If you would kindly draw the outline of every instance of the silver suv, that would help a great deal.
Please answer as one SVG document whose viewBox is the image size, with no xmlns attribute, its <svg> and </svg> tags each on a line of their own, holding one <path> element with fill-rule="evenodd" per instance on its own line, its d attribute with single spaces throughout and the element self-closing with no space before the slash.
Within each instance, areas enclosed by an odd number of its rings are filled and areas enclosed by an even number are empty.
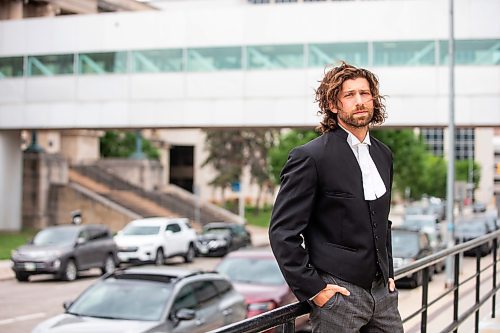
<svg viewBox="0 0 500 333">
<path fill-rule="evenodd" d="M 59 279 L 71 281 L 76 279 L 79 271 L 95 268 L 100 268 L 103 274 L 112 272 L 118 262 L 116 245 L 108 228 L 103 225 L 84 225 L 61 225 L 46 228 L 37 233 L 29 243 L 13 251 L 11 258 L 13 264 L 12 268 L 18 281 L 27 281 L 31 275 L 40 274 L 55 274 Z"/>
<path fill-rule="evenodd" d="M 160 332 L 183 333 L 200 333 L 208 331 L 245 319 L 246 309 L 243 296 L 235 291 L 231 283 L 223 276 L 215 272 L 207 273 L 176 268 L 137 266 L 115 272 L 99 280 L 82 293 L 75 301 L 64 303 L 65 313 L 49 319 L 41 323 L 34 329 L 32 333 L 79 332 L 95 333 L 100 332 L 128 332 L 133 333 Z"/>
</svg>

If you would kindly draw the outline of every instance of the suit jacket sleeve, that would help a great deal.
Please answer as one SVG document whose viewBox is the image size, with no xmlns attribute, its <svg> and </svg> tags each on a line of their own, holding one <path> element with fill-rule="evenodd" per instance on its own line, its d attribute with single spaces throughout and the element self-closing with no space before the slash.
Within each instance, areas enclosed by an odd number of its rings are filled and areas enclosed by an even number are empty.
<svg viewBox="0 0 500 333">
<path fill-rule="evenodd" d="M 317 183 L 317 172 L 314 160 L 304 152 L 303 148 L 296 148 L 290 154 L 288 160 L 281 173 L 281 187 L 274 206 L 270 224 L 269 234 L 271 246 L 285 279 L 299 300 L 308 300 L 324 288 L 326 284 L 317 273 L 316 269 L 309 264 L 309 257 L 307 251 L 301 246 L 303 239 L 301 235 L 307 227 L 314 208 L 314 202 Z"/>
</svg>

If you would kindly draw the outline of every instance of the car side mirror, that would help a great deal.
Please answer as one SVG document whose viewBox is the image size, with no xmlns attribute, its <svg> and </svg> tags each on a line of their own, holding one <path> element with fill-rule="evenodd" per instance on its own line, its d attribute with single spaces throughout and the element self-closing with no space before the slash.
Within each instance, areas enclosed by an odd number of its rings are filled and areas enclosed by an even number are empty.
<svg viewBox="0 0 500 333">
<path fill-rule="evenodd" d="M 72 305 L 73 301 L 64 301 L 63 303 L 63 307 L 65 311 L 68 311 L 69 307 Z"/>
<path fill-rule="evenodd" d="M 86 241 L 84 237 L 79 237 L 76 242 L 76 245 L 81 245 L 86 243 Z"/>
<path fill-rule="evenodd" d="M 194 319 L 196 315 L 196 311 L 192 309 L 183 308 L 179 310 L 178 310 L 175 315 L 178 320 L 192 320 Z"/>
</svg>

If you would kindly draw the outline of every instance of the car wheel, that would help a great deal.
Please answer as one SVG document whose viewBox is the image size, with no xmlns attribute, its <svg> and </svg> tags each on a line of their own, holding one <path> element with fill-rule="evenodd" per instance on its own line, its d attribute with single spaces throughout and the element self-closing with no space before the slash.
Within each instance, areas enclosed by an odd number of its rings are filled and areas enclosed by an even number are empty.
<svg viewBox="0 0 500 333">
<path fill-rule="evenodd" d="M 101 271 L 103 275 L 109 273 L 113 272 L 115 270 L 116 266 L 114 258 L 112 255 L 108 255 L 105 260 L 103 266 L 102 265 Z"/>
<path fill-rule="evenodd" d="M 67 281 L 74 281 L 77 277 L 77 272 L 78 272 L 76 264 L 74 260 L 73 259 L 69 259 L 66 264 L 62 272 L 61 273 L 61 279 Z"/>
<path fill-rule="evenodd" d="M 191 263 L 196 255 L 195 250 L 192 244 L 190 244 L 188 250 L 184 256 L 184 261 L 187 263 Z"/>
<path fill-rule="evenodd" d="M 16 271 L 15 276 L 17 280 L 17 281 L 22 282 L 27 282 L 29 279 L 30 274 L 25 273 L 21 272 L 17 272 Z"/>
<path fill-rule="evenodd" d="M 155 265 L 159 266 L 164 264 L 165 259 L 164 256 L 162 248 L 158 249 L 156 254 L 155 261 Z"/>
</svg>

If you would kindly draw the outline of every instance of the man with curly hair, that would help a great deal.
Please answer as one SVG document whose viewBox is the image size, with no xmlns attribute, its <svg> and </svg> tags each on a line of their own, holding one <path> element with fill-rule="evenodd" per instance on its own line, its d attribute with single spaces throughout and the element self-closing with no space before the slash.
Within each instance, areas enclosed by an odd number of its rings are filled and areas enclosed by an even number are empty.
<svg viewBox="0 0 500 333">
<path fill-rule="evenodd" d="M 273 210 L 269 232 L 271 246 L 285 278 L 299 300 L 309 302 L 312 308 L 310 316 L 313 332 L 384 332 L 391 333 L 404 332 L 398 308 L 398 293 L 395 287 L 392 257 L 391 234 L 391 223 L 388 218 L 390 208 L 393 171 L 391 150 L 369 134 L 369 126 L 383 123 L 386 117 L 384 99 L 379 92 L 379 83 L 377 77 L 369 71 L 343 62 L 327 72 L 316 91 L 316 100 L 319 104 L 322 120 L 318 129 L 322 135 L 308 143 L 292 150 L 281 174 L 281 187 Z"/>
</svg>

